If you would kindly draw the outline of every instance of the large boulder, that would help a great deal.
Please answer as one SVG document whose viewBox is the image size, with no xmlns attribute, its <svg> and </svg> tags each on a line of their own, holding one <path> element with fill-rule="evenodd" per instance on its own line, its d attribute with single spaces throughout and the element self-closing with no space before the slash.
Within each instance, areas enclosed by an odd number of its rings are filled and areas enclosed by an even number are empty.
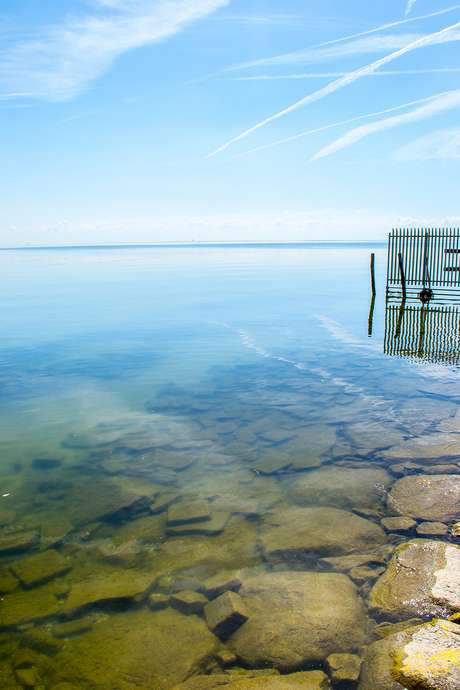
<svg viewBox="0 0 460 690">
<path fill-rule="evenodd" d="M 279 572 L 252 578 L 245 583 L 240 590 L 240 594 L 251 616 L 229 639 L 227 644 L 245 666 L 252 668 L 274 667 L 283 672 L 304 668 L 307 663 L 321 663 L 333 652 L 354 652 L 362 644 L 366 629 L 366 620 L 356 588 L 347 576 L 340 574 L 321 574 L 310 572 Z"/>
<path fill-rule="evenodd" d="M 194 615 L 186 616 L 171 608 L 153 613 L 147 607 L 137 611 L 122 613 L 110 617 L 94 626 L 92 630 L 79 637 L 69 640 L 64 650 L 53 659 L 53 663 L 38 669 L 44 685 L 48 687 L 56 687 L 59 682 L 67 682 L 76 690 L 144 690 L 165 690 L 196 674 L 203 673 L 212 665 L 214 657 L 220 646 L 220 642 L 208 629 L 204 621 Z"/>
<path fill-rule="evenodd" d="M 365 652 L 362 672 L 358 690 L 398 690 L 404 688 L 416 690 L 460 690 L 460 626 L 445 620 L 435 620 L 429 623 L 409 628 L 397 634 L 388 637 L 369 646 Z"/>
<path fill-rule="evenodd" d="M 294 566 L 300 563 L 309 563 L 321 556 L 340 556 L 358 552 L 368 551 L 385 543 L 387 539 L 383 530 L 376 524 L 349 512 L 332 508 L 318 507 L 316 508 L 301 508 L 276 511 L 265 520 L 266 531 L 262 533 L 262 544 L 266 558 L 272 562 L 285 562 Z"/>
<path fill-rule="evenodd" d="M 397 481 L 388 496 L 387 505 L 388 514 L 397 515 L 426 521 L 441 522 L 449 522 L 460 514 L 460 475 L 414 475 L 403 477 Z"/>
<path fill-rule="evenodd" d="M 385 491 L 389 490 L 394 481 L 384 469 L 368 467 L 358 469 L 336 466 L 328 466 L 310 472 L 306 475 L 301 475 L 293 480 L 286 489 L 287 497 L 293 502 L 299 505 L 325 505 L 348 510 L 356 508 L 379 508 Z"/>
<path fill-rule="evenodd" d="M 460 547 L 445 542 L 415 539 L 397 547 L 386 571 L 372 588 L 369 599 L 369 607 L 372 614 L 388 620 L 398 621 L 416 617 L 431 618 L 435 616 L 446 616 L 460 609 Z"/>
</svg>

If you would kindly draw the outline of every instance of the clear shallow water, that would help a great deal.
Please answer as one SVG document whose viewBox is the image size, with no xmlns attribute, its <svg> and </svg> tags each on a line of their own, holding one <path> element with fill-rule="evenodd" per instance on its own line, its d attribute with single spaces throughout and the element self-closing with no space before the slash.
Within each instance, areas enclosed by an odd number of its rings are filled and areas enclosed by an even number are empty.
<svg viewBox="0 0 460 690">
<path fill-rule="evenodd" d="M 1 346 L 1 480 L 0 588 L 3 598 L 3 678 L 6 688 L 20 682 L 15 665 L 34 670 L 37 686 L 60 689 L 113 687 L 117 664 L 125 668 L 121 688 L 135 687 L 122 648 L 101 649 L 109 625 L 124 624 L 122 636 L 137 655 L 135 631 L 150 626 L 174 590 L 203 591 L 205 579 L 231 569 L 242 570 L 242 581 L 273 572 L 323 572 L 319 558 L 378 550 L 380 560 L 388 557 L 385 534 L 371 536 L 366 548 L 356 535 L 345 549 L 345 533 L 322 545 L 322 535 L 295 554 L 270 547 L 272 530 L 290 519 L 305 519 L 289 511 L 314 507 L 347 511 L 376 526 L 385 514 L 385 499 L 397 475 L 382 450 L 433 431 L 442 420 L 455 416 L 460 402 L 458 370 L 449 364 L 384 355 L 385 323 L 384 282 L 386 255 L 385 248 L 334 246 L 328 248 L 236 247 L 15 250 L 0 252 Z M 186 635 L 212 648 L 210 653 L 187 648 L 186 664 L 171 642 L 170 675 L 140 664 L 137 688 L 168 688 L 194 674 L 222 671 L 198 601 L 196 621 L 183 601 L 175 601 L 155 624 L 166 640 L 196 624 Z M 368 337 L 370 250 L 376 253 L 377 289 L 372 338 Z M 86 629 L 55 637 L 53 625 L 91 618 Z M 325 660 L 314 654 L 298 668 L 320 667 Z M 261 666 L 239 655 L 230 667 Z M 77 664 L 84 644 L 91 644 L 95 654 Z M 104 653 L 107 679 L 100 679 L 96 661 Z M 364 602 L 372 579 L 357 583 Z M 32 560 L 51 551 L 54 563 Z M 20 576 L 22 561 L 33 575 Z M 281 671 L 296 670 L 286 662 Z"/>
</svg>

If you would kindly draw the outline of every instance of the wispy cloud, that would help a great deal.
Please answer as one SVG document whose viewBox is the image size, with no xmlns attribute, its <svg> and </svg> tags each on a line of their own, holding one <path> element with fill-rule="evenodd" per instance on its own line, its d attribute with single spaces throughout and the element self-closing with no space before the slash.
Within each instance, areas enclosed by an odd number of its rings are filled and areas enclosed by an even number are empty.
<svg viewBox="0 0 460 690">
<path fill-rule="evenodd" d="M 2 51 L 0 61 L 0 83 L 10 91 L 30 92 L 51 100 L 65 100 L 84 89 L 88 84 L 107 70 L 117 56 L 126 51 L 147 44 L 161 41 L 183 29 L 188 23 L 203 17 L 228 4 L 229 0 L 131 0 L 94 0 L 93 4 L 99 10 L 93 14 L 77 17 L 68 17 L 63 23 L 41 28 L 36 38 L 19 41 L 11 47 Z"/>
<path fill-rule="evenodd" d="M 460 90 L 455 90 L 440 94 L 433 100 L 427 104 L 416 109 L 410 112 L 388 118 L 361 126 L 350 131 L 316 153 L 310 160 L 313 161 L 336 152 L 341 149 L 346 147 L 373 133 L 393 128 L 402 125 L 422 120 L 453 108 L 460 107 Z"/>
<path fill-rule="evenodd" d="M 460 160 L 460 128 L 452 128 L 454 129 L 440 130 L 421 137 L 414 141 L 400 148 L 395 155 L 395 160 L 399 161 L 420 160 L 440 159 L 453 160 Z"/>
<path fill-rule="evenodd" d="M 347 72 L 334 72 L 312 73 L 299 74 L 281 75 L 263 75 L 244 77 L 233 77 L 228 80 L 230 81 L 247 81 L 270 80 L 297 79 L 335 77 L 344 76 L 351 73 L 349 71 Z M 414 74 L 441 73 L 451 73 L 460 72 L 460 68 L 426 68 L 428 69 L 405 70 L 388 70 L 377 71 L 372 73 L 373 76 L 403 75 Z"/>
<path fill-rule="evenodd" d="M 347 42 L 323 47 L 315 47 L 303 50 L 262 59 L 234 67 L 229 68 L 223 71 L 232 71 L 246 67 L 283 65 L 288 64 L 314 64 L 338 58 L 364 54 L 384 52 L 401 48 L 421 38 L 421 34 L 390 34 L 382 36 L 370 36 Z"/>
<path fill-rule="evenodd" d="M 408 0 L 407 5 L 405 11 L 405 16 L 407 17 L 416 1 L 417 0 Z"/>
<path fill-rule="evenodd" d="M 257 124 L 236 137 L 217 149 L 206 157 L 206 159 L 225 149 L 231 144 L 245 137 L 266 124 L 310 103 L 314 102 L 339 89 L 352 83 L 358 79 L 374 72 L 382 66 L 395 59 L 413 50 L 427 46 L 446 42 L 460 40 L 460 22 L 437 32 L 433 33 L 420 39 L 385 57 L 355 71 L 331 83 L 327 86 L 302 99 L 291 106 L 281 111 Z"/>
<path fill-rule="evenodd" d="M 385 110 L 358 116 L 347 120 L 334 123 L 289 137 L 272 143 L 261 146 L 229 158 L 225 159 L 225 161 L 233 160 L 240 157 L 253 153 L 260 150 L 288 142 L 301 137 L 331 128 L 354 122 L 359 120 L 384 114 L 412 106 L 413 105 L 430 101 L 437 96 L 429 97 L 430 98 L 421 99 L 390 108 Z"/>
</svg>

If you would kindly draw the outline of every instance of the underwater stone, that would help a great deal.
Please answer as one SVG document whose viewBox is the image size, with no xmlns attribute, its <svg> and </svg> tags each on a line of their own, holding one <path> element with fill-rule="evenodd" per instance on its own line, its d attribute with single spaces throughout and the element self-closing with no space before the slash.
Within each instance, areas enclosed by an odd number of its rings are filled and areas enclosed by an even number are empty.
<svg viewBox="0 0 460 690">
<path fill-rule="evenodd" d="M 371 614 L 395 622 L 414 617 L 446 616 L 460 609 L 460 581 L 458 575 L 460 568 L 460 548 L 445 542 L 419 539 L 414 539 L 396 548 L 387 570 L 374 585 L 369 596 L 369 607 Z"/>
<path fill-rule="evenodd" d="M 85 482 L 79 489 L 80 500 L 69 505 L 68 518 L 76 525 L 82 525 L 99 521 L 102 517 L 113 516 L 128 517 L 148 507 L 152 502 L 155 489 L 144 481 L 132 480 L 125 478 L 113 478 L 105 477 L 98 481 Z"/>
<path fill-rule="evenodd" d="M 216 655 L 216 660 L 224 667 L 232 665 L 236 663 L 237 659 L 236 655 L 232 652 L 226 648 L 222 648 Z"/>
<path fill-rule="evenodd" d="M 332 653 L 354 653 L 362 643 L 366 634 L 366 617 L 355 586 L 347 576 L 340 574 L 322 574 L 310 572 L 279 572 L 253 578 L 244 583 L 239 593 L 251 614 L 249 620 L 229 638 L 228 647 L 250 668 L 269 666 L 284 672 L 303 667 L 308 663 L 321 663 Z"/>
<path fill-rule="evenodd" d="M 346 431 L 347 435 L 353 443 L 355 447 L 371 449 L 385 448 L 399 444 L 404 441 L 404 436 L 402 432 L 389 425 L 376 422 L 359 422 L 349 426 Z"/>
<path fill-rule="evenodd" d="M 25 688 L 31 688 L 35 687 L 36 683 L 36 674 L 33 668 L 27 669 L 15 669 L 15 676 L 20 685 Z"/>
<path fill-rule="evenodd" d="M 416 531 L 418 535 L 427 537 L 432 536 L 446 536 L 448 533 L 448 528 L 446 524 L 438 522 L 422 522 L 417 526 Z"/>
<path fill-rule="evenodd" d="M 68 534 L 75 529 L 68 519 L 62 516 L 54 518 L 42 520 L 40 528 L 41 534 L 40 549 L 48 548 L 63 541 Z"/>
<path fill-rule="evenodd" d="M 389 494 L 387 502 L 387 509 L 391 514 L 429 521 L 449 522 L 460 514 L 460 477 L 455 475 L 425 476 L 416 475 L 404 477 L 397 481 Z"/>
<path fill-rule="evenodd" d="M 63 442 L 64 447 L 77 448 L 90 448 L 96 446 L 108 445 L 115 442 L 121 437 L 123 432 L 121 430 L 110 427 L 102 427 L 89 430 L 90 431 L 74 434 L 69 434 Z"/>
<path fill-rule="evenodd" d="M 373 566 L 378 567 L 386 564 L 384 559 L 380 556 L 376 554 L 359 554 L 355 555 L 337 557 L 323 558 L 319 559 L 318 566 L 324 571 L 329 572 L 348 573 L 351 569 L 363 566 Z"/>
<path fill-rule="evenodd" d="M 152 547 L 156 544 L 164 540 L 165 535 L 163 518 L 155 516 L 148 516 L 127 522 L 125 525 L 116 530 L 112 538 L 113 543 L 117 546 L 124 545 L 131 545 L 134 551 L 138 546 L 138 549 Z"/>
<path fill-rule="evenodd" d="M 245 669 L 231 670 L 226 671 L 226 675 L 203 676 L 191 678 L 181 685 L 176 686 L 171 690 L 212 690 L 223 687 L 228 687 L 232 690 L 293 690 L 297 688 L 304 690 L 326 690 L 330 687 L 328 677 L 321 671 L 306 671 L 288 674 L 283 676 L 274 673 L 274 669 L 266 669 L 258 671 L 249 671 Z"/>
<path fill-rule="evenodd" d="M 411 459 L 440 458 L 460 455 L 460 436 L 453 434 L 444 434 L 438 433 L 417 437 L 409 440 L 381 452 L 381 456 L 385 458 L 392 459 L 404 458 Z"/>
<path fill-rule="evenodd" d="M 1 611 L 0 626 L 5 626 L 16 625 L 52 616 L 57 614 L 59 609 L 59 605 L 54 593 L 53 582 L 34 590 L 26 591 L 17 591 L 4 597 L 1 606 Z"/>
<path fill-rule="evenodd" d="M 13 524 L 16 518 L 16 512 L 13 510 L 1 510 L 0 513 L 0 526 L 9 525 Z"/>
<path fill-rule="evenodd" d="M 339 654 L 332 654 L 325 660 L 325 670 L 333 682 L 341 682 L 345 681 L 352 682 L 357 682 L 361 671 L 362 660 L 359 656 L 351 654 Z"/>
<path fill-rule="evenodd" d="M 319 507 L 317 508 L 302 508 L 274 511 L 272 515 L 265 519 L 266 524 L 273 526 L 262 533 L 261 538 L 264 552 L 268 560 L 273 563 L 284 562 L 294 565 L 307 561 L 313 556 L 341 556 L 355 552 L 366 551 L 386 543 L 386 536 L 383 530 L 376 524 L 345 511 L 333 508 Z"/>
<path fill-rule="evenodd" d="M 217 597 L 230 590 L 236 590 L 241 586 L 242 582 L 240 578 L 240 570 L 231 570 L 229 571 L 225 571 L 204 581 L 205 593 L 207 597 L 212 598 Z"/>
<path fill-rule="evenodd" d="M 89 631 L 93 626 L 93 621 L 89 616 L 64 623 L 56 624 L 52 627 L 52 633 L 55 638 L 63 638 Z"/>
<path fill-rule="evenodd" d="M 70 594 L 64 603 L 63 610 L 70 611 L 89 604 L 116 599 L 129 599 L 137 601 L 143 600 L 150 592 L 154 583 L 155 575 L 129 570 L 115 570 L 111 571 L 101 569 L 93 572 L 87 579 L 72 583 Z"/>
<path fill-rule="evenodd" d="M 214 511 L 210 514 L 210 518 L 208 521 L 198 522 L 191 522 L 174 526 L 168 526 L 167 531 L 170 535 L 175 534 L 179 535 L 196 534 L 212 535 L 221 532 L 225 527 L 231 513 Z"/>
<path fill-rule="evenodd" d="M 182 499 L 182 496 L 179 494 L 167 494 L 158 496 L 153 503 L 149 507 L 151 513 L 156 514 L 162 513 L 164 511 L 171 505 Z"/>
<path fill-rule="evenodd" d="M 141 610 L 120 613 L 94 625 L 93 630 L 80 637 L 69 639 L 64 649 L 41 674 L 45 687 L 54 688 L 57 683 L 71 678 L 77 688 L 97 688 L 101 690 L 132 690 L 134 684 L 138 690 L 166 690 L 192 676 L 205 673 L 214 662 L 214 657 L 220 647 L 220 642 L 209 630 L 204 621 L 195 615 L 185 616 L 171 607 L 154 613 L 144 606 Z"/>
<path fill-rule="evenodd" d="M 348 575 L 353 582 L 358 586 L 362 585 L 366 582 L 372 582 L 378 579 L 383 572 L 386 571 L 384 567 L 374 569 L 366 566 L 358 566 L 351 569 L 348 573 Z"/>
<path fill-rule="evenodd" d="M 33 628 L 21 636 L 21 646 L 25 646 L 32 650 L 48 656 L 53 656 L 61 651 L 63 644 L 48 633 L 42 630 L 35 628 Z"/>
<path fill-rule="evenodd" d="M 0 594 L 8 594 L 13 592 L 17 588 L 19 584 L 19 580 L 13 576 L 7 567 L 2 567 L 4 568 L 0 568 Z"/>
<path fill-rule="evenodd" d="M 394 532 L 407 532 L 413 530 L 417 525 L 416 521 L 411 518 L 401 517 L 392 517 L 388 518 L 384 518 L 380 521 L 382 525 L 387 531 Z"/>
<path fill-rule="evenodd" d="M 171 595 L 170 600 L 171 605 L 185 615 L 193 614 L 202 611 L 209 602 L 209 600 L 202 594 L 193 590 L 184 590 L 182 591 Z"/>
<path fill-rule="evenodd" d="M 451 464 L 440 464 L 438 465 L 432 465 L 423 467 L 422 471 L 426 474 L 460 474 L 460 469 L 457 465 Z"/>
<path fill-rule="evenodd" d="M 191 455 L 183 453 L 169 451 L 163 449 L 159 449 L 155 451 L 154 459 L 155 457 L 155 463 L 168 469 L 171 469 L 177 472 L 185 470 L 195 464 L 198 458 L 196 455 Z"/>
<path fill-rule="evenodd" d="M 280 428 L 276 428 L 260 433 L 261 438 L 272 441 L 276 443 L 282 442 L 295 437 L 298 435 L 295 432 Z"/>
<path fill-rule="evenodd" d="M 170 596 L 166 594 L 158 593 L 153 593 L 148 596 L 147 602 L 149 607 L 153 611 L 161 610 L 169 606 Z"/>
<path fill-rule="evenodd" d="M 34 546 L 38 546 L 40 539 L 40 532 L 33 530 L 35 531 L 29 531 L 10 533 L 0 532 L 0 554 L 4 554 L 25 551 Z"/>
<path fill-rule="evenodd" d="M 394 479 L 383 469 L 377 467 L 373 468 L 366 467 L 357 469 L 335 466 L 327 466 L 320 469 L 310 471 L 307 475 L 301 474 L 286 482 L 286 495 L 293 502 L 299 505 L 325 505 L 346 510 L 380 507 L 382 499 L 394 483 Z"/>
<path fill-rule="evenodd" d="M 239 595 L 234 592 L 228 591 L 223 594 L 205 606 L 204 611 L 207 624 L 210 630 L 215 634 L 219 636 L 228 636 L 244 623 L 249 617 L 245 604 Z"/>
<path fill-rule="evenodd" d="M 178 504 L 171 505 L 168 509 L 167 522 L 168 526 L 176 526 L 191 523 L 207 521 L 211 519 L 210 507 L 208 501 L 202 500 L 195 501 L 184 501 Z"/>
<path fill-rule="evenodd" d="M 22 560 L 13 562 L 10 566 L 11 570 L 21 581 L 24 586 L 29 587 L 36 586 L 64 574 L 69 571 L 72 567 L 69 562 L 54 550 L 49 550 Z"/>
</svg>

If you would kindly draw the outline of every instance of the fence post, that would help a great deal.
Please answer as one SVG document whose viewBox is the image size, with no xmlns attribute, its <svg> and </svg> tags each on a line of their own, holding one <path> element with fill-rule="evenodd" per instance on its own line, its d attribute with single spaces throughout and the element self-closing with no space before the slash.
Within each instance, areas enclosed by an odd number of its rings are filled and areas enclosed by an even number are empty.
<svg viewBox="0 0 460 690">
<path fill-rule="evenodd" d="M 402 291 L 403 300 L 407 299 L 406 298 L 406 281 L 404 272 L 404 268 L 401 254 L 399 251 L 398 256 L 398 260 L 399 266 L 400 276 Z"/>
<path fill-rule="evenodd" d="M 372 295 L 374 296 L 376 295 L 375 278 L 375 254 L 371 252 L 370 259 L 370 265 L 371 279 Z"/>
</svg>

